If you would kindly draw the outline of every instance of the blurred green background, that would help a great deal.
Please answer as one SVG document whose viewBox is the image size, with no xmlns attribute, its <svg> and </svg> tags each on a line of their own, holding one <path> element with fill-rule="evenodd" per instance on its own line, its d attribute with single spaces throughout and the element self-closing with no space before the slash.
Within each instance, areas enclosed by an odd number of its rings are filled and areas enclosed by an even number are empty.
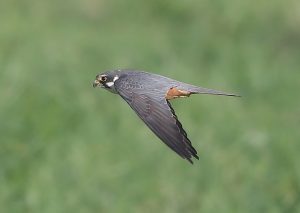
<svg viewBox="0 0 300 213">
<path fill-rule="evenodd" d="M 210 0 L 192 1 L 168 0 L 139 1 L 79 0 L 71 1 L 5 0 L 0 3 L 0 212 L 150 212 L 300 212 L 300 103 L 299 99 L 300 81 L 300 2 L 293 0 L 260 1 L 256 0 L 235 1 Z M 180 158 L 159 141 L 138 118 L 122 99 L 103 90 L 92 88 L 92 83 L 97 73 L 116 68 L 131 68 L 149 71 L 197 85 L 242 94 L 242 98 L 219 97 L 203 95 L 171 102 L 199 154 L 200 160 L 191 165 Z"/>
</svg>

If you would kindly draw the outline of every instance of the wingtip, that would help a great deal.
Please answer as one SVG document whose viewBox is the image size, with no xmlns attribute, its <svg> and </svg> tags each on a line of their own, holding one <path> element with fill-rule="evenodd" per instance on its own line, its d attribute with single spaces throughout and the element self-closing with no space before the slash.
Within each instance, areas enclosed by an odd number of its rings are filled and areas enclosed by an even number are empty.
<svg viewBox="0 0 300 213">
<path fill-rule="evenodd" d="M 192 159 L 193 159 L 193 157 L 198 160 L 199 160 L 199 156 L 196 154 L 191 156 L 185 159 L 193 165 L 194 163 Z"/>
<path fill-rule="evenodd" d="M 186 158 L 187 161 L 193 165 L 195 163 L 190 159 L 192 158 Z"/>
</svg>

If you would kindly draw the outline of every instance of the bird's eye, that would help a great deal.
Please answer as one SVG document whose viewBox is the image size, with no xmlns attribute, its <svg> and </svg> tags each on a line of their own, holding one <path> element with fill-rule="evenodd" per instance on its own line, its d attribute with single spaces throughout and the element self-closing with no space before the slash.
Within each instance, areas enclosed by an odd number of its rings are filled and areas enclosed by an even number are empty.
<svg viewBox="0 0 300 213">
<path fill-rule="evenodd" d="M 101 76 L 100 79 L 103 83 L 104 82 L 107 80 L 107 77 L 105 76 Z"/>
</svg>

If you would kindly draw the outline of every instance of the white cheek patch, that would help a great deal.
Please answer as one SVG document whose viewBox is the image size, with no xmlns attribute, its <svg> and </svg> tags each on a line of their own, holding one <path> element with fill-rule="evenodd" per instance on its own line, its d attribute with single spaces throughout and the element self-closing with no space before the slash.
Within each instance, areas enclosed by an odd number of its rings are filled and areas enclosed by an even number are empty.
<svg viewBox="0 0 300 213">
<path fill-rule="evenodd" d="M 114 82 L 108 82 L 105 84 L 109 87 L 112 87 L 114 84 Z"/>
<path fill-rule="evenodd" d="M 113 82 L 114 82 L 119 79 L 119 76 L 116 75 L 113 80 Z"/>
</svg>

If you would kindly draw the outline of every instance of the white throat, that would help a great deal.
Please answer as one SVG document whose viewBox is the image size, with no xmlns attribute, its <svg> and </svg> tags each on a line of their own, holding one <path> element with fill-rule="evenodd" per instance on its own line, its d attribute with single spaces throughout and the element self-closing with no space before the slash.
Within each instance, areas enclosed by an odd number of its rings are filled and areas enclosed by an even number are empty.
<svg viewBox="0 0 300 213">
<path fill-rule="evenodd" d="M 113 81 L 112 82 L 108 82 L 105 84 L 109 87 L 115 86 L 114 85 L 115 81 L 119 79 L 119 76 L 116 75 L 113 79 Z"/>
</svg>

